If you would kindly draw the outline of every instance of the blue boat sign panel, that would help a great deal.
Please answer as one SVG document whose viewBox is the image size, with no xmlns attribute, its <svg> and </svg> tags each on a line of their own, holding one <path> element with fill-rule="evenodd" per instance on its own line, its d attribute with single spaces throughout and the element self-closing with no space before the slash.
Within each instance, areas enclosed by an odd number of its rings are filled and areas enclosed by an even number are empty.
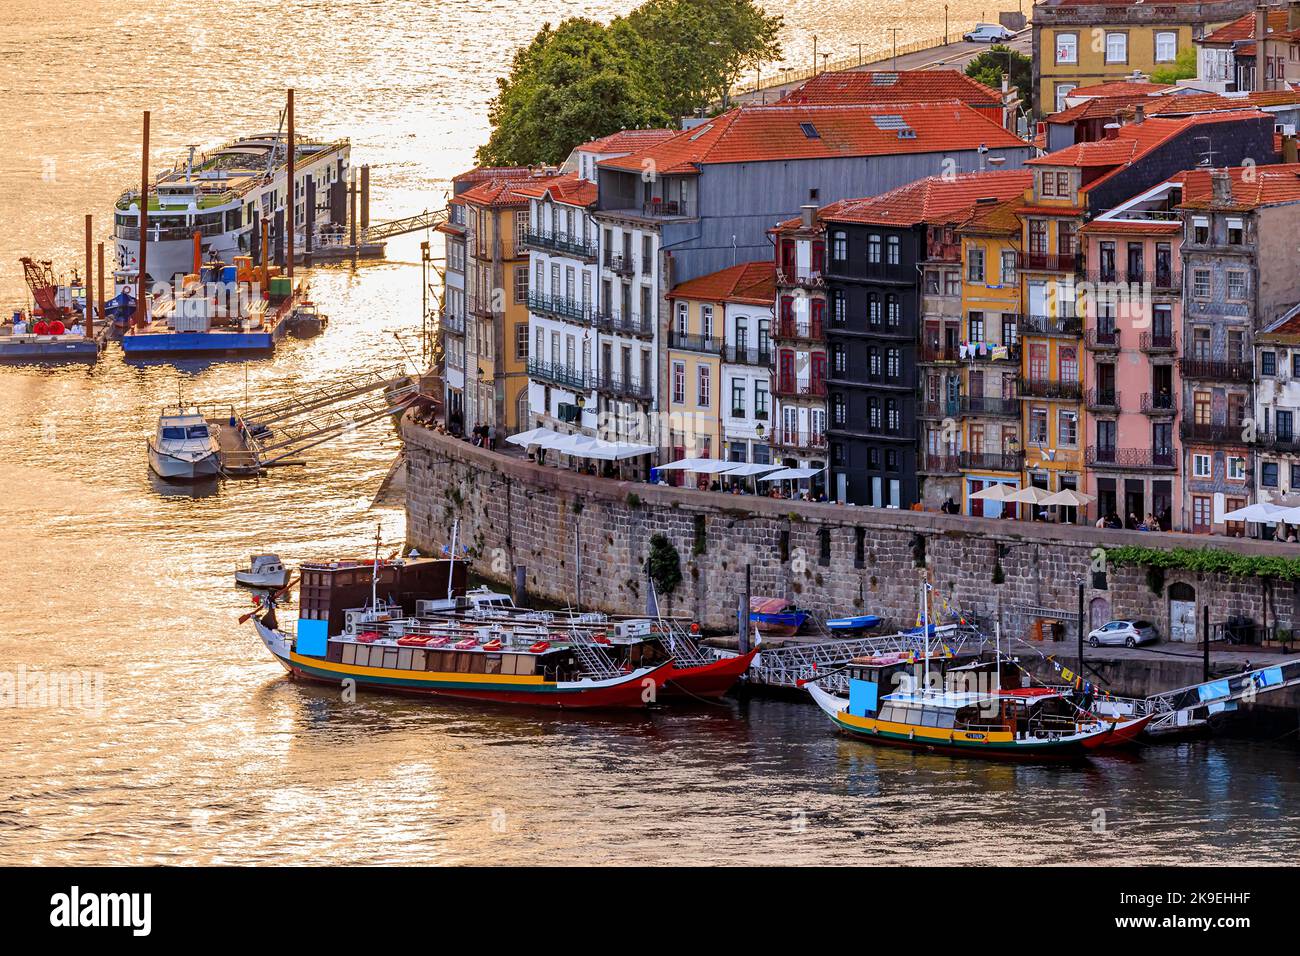
<svg viewBox="0 0 1300 956">
<path fill-rule="evenodd" d="M 326 620 L 299 618 L 296 631 L 296 652 L 301 655 L 323 657 L 327 654 L 328 624 Z"/>
</svg>

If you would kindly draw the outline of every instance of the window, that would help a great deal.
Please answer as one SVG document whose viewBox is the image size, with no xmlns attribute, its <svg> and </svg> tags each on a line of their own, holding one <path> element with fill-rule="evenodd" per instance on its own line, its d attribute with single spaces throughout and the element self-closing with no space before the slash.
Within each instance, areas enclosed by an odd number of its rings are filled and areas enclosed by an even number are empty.
<svg viewBox="0 0 1300 956">
<path fill-rule="evenodd" d="M 1272 376 L 1276 375 L 1276 352 L 1270 351 L 1261 351 L 1261 375 L 1266 376 Z"/>
<path fill-rule="evenodd" d="M 1212 460 L 1210 455 L 1197 453 L 1193 455 L 1193 473 L 1194 477 L 1202 479 L 1210 479 L 1212 476 Z"/>
<path fill-rule="evenodd" d="M 1194 297 L 1200 299 L 1208 299 L 1211 291 L 1210 272 L 1208 269 L 1204 269 L 1198 268 L 1193 270 L 1192 292 Z"/>
<path fill-rule="evenodd" d="M 838 325 L 844 325 L 846 318 L 846 300 L 843 290 L 836 289 L 831 292 L 830 300 L 831 308 L 831 316 L 833 324 Z"/>
<path fill-rule="evenodd" d="M 1042 196 L 1047 197 L 1056 197 L 1056 176 L 1054 171 L 1043 171 L 1040 176 L 1040 191 Z"/>
<path fill-rule="evenodd" d="M 831 250 L 832 260 L 838 264 L 842 264 L 848 259 L 847 248 L 847 236 L 845 232 L 841 231 L 837 231 L 832 234 Z"/>
<path fill-rule="evenodd" d="M 899 379 L 901 372 L 901 350 L 897 348 L 891 347 L 886 350 L 886 376 L 891 379 Z"/>
<path fill-rule="evenodd" d="M 899 297 L 892 293 L 887 295 L 886 299 L 887 303 L 887 319 L 889 327 L 897 327 L 900 325 L 901 315 L 900 302 Z"/>
<path fill-rule="evenodd" d="M 985 268 L 984 251 L 978 248 L 972 247 L 969 252 L 968 263 L 968 281 L 977 282 L 984 282 Z"/>
<path fill-rule="evenodd" d="M 1279 464 L 1275 461 L 1264 461 L 1261 465 L 1261 476 L 1260 478 L 1261 486 L 1268 488 L 1274 488 L 1278 487 L 1279 473 Z"/>
<path fill-rule="evenodd" d="M 1290 466 L 1289 484 L 1289 488 L 1293 490 L 1300 487 L 1300 463 L 1292 462 Z"/>
<path fill-rule="evenodd" d="M 698 367 L 697 378 L 697 405 L 701 408 L 707 408 L 711 406 L 711 368 L 705 364 Z"/>
<path fill-rule="evenodd" d="M 1048 413 L 1045 407 L 1039 406 L 1031 409 L 1029 427 L 1029 439 L 1031 443 L 1045 445 L 1048 440 Z"/>
<path fill-rule="evenodd" d="M 840 344 L 836 343 L 831 345 L 831 363 L 833 373 L 838 377 L 846 373 L 846 355 L 844 347 Z"/>
<path fill-rule="evenodd" d="M 529 327 L 527 323 L 516 323 L 516 358 L 519 360 L 527 360 L 529 352 Z"/>
<path fill-rule="evenodd" d="M 1227 285 L 1227 296 L 1229 299 L 1240 300 L 1246 298 L 1247 294 L 1247 272 L 1239 270 L 1231 270 L 1226 273 Z"/>
<path fill-rule="evenodd" d="M 746 383 L 745 379 L 737 377 L 732 379 L 732 385 L 731 389 L 732 397 L 732 416 L 738 418 L 744 418 L 747 393 Z"/>
<path fill-rule="evenodd" d="M 673 363 L 673 395 L 672 399 L 675 404 L 684 404 L 685 400 L 685 381 L 686 375 L 684 362 L 677 361 Z"/>
<path fill-rule="evenodd" d="M 968 319 L 969 333 L 968 338 L 970 342 L 977 343 L 981 343 L 985 341 L 985 324 L 983 313 L 971 312 Z"/>
<path fill-rule="evenodd" d="M 834 425 L 838 427 L 843 427 L 846 421 L 846 403 L 843 395 L 837 393 L 833 396 L 832 403 L 832 420 Z"/>
<path fill-rule="evenodd" d="M 756 419 L 765 420 L 768 418 L 768 399 L 769 395 L 766 384 L 759 382 L 755 382 L 754 389 L 754 407 Z"/>
<path fill-rule="evenodd" d="M 1058 418 L 1058 445 L 1072 447 L 1077 445 L 1077 413 L 1071 410 L 1060 410 Z"/>
<path fill-rule="evenodd" d="M 1194 243 L 1203 245 L 1208 243 L 1210 238 L 1209 219 L 1202 217 L 1194 217 L 1192 222 L 1193 230 L 1192 238 Z"/>
<path fill-rule="evenodd" d="M 1240 219 L 1227 219 L 1227 241 L 1229 245 L 1240 245 L 1244 244 L 1244 221 Z"/>
<path fill-rule="evenodd" d="M 1076 64 L 1078 60 L 1078 34 L 1056 32 L 1055 37 L 1055 63 L 1060 64 Z"/>
<path fill-rule="evenodd" d="M 945 295 L 955 297 L 962 295 L 962 286 L 960 270 L 946 270 L 944 273 L 944 283 Z"/>
<path fill-rule="evenodd" d="M 892 265 L 898 265 L 900 261 L 900 239 L 896 236 L 890 236 L 887 240 L 887 264 Z"/>
<path fill-rule="evenodd" d="M 688 322 L 689 310 L 687 302 L 678 302 L 676 313 L 676 332 L 679 337 L 684 337 L 688 331 Z"/>
<path fill-rule="evenodd" d="M 869 264 L 880 264 L 882 255 L 882 245 L 881 236 L 873 234 L 868 239 L 868 251 L 867 260 Z"/>
<path fill-rule="evenodd" d="M 1000 280 L 1002 284 L 1013 284 L 1017 281 L 1016 260 L 1016 253 L 1013 251 L 1003 251 L 1001 254 L 1001 275 Z"/>
<path fill-rule="evenodd" d="M 1245 479 L 1245 471 L 1246 461 L 1244 457 L 1238 456 L 1229 456 L 1227 459 L 1227 476 L 1229 480 L 1242 481 Z"/>
<path fill-rule="evenodd" d="M 529 228 L 529 214 L 527 210 L 515 212 L 515 249 L 518 250 L 525 244 L 525 238 Z"/>
<path fill-rule="evenodd" d="M 1067 107 L 1066 98 L 1073 92 L 1077 85 L 1073 83 L 1060 83 L 1056 85 L 1055 94 L 1055 112 L 1063 111 Z"/>
<path fill-rule="evenodd" d="M 1177 56 L 1177 33 L 1170 31 L 1158 31 L 1155 35 L 1155 63 L 1170 63 L 1175 61 Z"/>
<path fill-rule="evenodd" d="M 1127 50 L 1128 33 L 1120 32 L 1108 32 L 1105 36 L 1105 63 L 1110 64 L 1126 64 L 1128 59 Z"/>
</svg>

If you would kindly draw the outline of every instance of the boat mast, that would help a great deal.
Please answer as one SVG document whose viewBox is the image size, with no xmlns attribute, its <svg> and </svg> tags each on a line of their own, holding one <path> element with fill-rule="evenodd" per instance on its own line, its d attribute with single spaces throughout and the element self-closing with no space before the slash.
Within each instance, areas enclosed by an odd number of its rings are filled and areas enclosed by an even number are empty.
<svg viewBox="0 0 1300 956">
<path fill-rule="evenodd" d="M 458 518 L 453 521 L 453 530 L 450 553 L 450 560 L 448 571 L 447 600 L 451 600 L 453 596 L 453 575 L 458 532 Z"/>
<path fill-rule="evenodd" d="M 377 524 L 375 551 L 375 558 L 372 567 L 372 613 L 378 614 L 377 595 L 377 582 L 379 565 L 381 532 L 382 528 L 382 524 Z"/>
<path fill-rule="evenodd" d="M 928 599 L 927 590 L 929 586 L 923 575 L 921 586 L 922 618 L 922 625 L 924 640 L 924 651 L 925 657 L 924 662 L 923 681 L 924 693 L 928 695 L 929 691 L 929 666 L 930 652 L 928 606 Z"/>
</svg>

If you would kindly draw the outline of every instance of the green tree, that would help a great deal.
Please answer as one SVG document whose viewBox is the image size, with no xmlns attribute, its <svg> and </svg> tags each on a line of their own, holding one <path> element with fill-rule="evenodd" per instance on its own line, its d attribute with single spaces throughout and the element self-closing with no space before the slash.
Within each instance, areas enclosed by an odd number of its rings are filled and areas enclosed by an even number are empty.
<svg viewBox="0 0 1300 956">
<path fill-rule="evenodd" d="M 1157 68 L 1152 70 L 1150 77 L 1151 81 L 1156 83 L 1173 84 L 1182 79 L 1193 78 L 1197 76 L 1197 52 L 1195 47 L 1188 47 L 1178 53 L 1172 65 Z"/>
<path fill-rule="evenodd" d="M 1032 59 L 1004 45 L 998 44 L 976 56 L 966 67 L 965 74 L 997 91 L 1001 91 L 1001 77 L 1009 71 L 1010 83 L 1019 95 L 1022 109 L 1029 111 L 1032 101 Z"/>
<path fill-rule="evenodd" d="M 716 101 L 724 100 L 731 87 L 744 74 L 764 62 L 780 58 L 781 50 L 778 38 L 784 18 L 767 14 L 751 0 L 649 0 L 626 17 L 626 27 L 635 45 L 630 47 L 652 96 L 674 117 L 688 116 Z"/>
<path fill-rule="evenodd" d="M 650 539 L 650 552 L 647 559 L 647 569 L 658 593 L 663 596 L 670 596 L 681 583 L 682 577 L 679 554 L 669 539 L 661 533 L 656 533 Z"/>
<path fill-rule="evenodd" d="M 605 26 L 589 19 L 570 18 L 554 28 L 547 23 L 528 46 L 516 52 L 509 77 L 498 80 L 498 93 L 488 112 L 493 128 L 488 142 L 477 151 L 478 162 L 490 165 L 556 164 L 564 160 L 574 145 L 627 128 L 666 125 L 670 116 L 645 96 L 628 55 Z"/>
</svg>

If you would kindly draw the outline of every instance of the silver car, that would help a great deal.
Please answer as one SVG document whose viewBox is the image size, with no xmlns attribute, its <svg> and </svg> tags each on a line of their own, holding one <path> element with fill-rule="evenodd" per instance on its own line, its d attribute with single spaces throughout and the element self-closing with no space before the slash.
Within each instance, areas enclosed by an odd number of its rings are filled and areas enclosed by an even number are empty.
<svg viewBox="0 0 1300 956">
<path fill-rule="evenodd" d="M 1106 646 L 1124 646 L 1132 648 L 1139 645 L 1157 642 L 1159 638 L 1151 622 L 1144 620 L 1115 620 L 1089 632 L 1088 642 L 1091 647 Z"/>
</svg>

